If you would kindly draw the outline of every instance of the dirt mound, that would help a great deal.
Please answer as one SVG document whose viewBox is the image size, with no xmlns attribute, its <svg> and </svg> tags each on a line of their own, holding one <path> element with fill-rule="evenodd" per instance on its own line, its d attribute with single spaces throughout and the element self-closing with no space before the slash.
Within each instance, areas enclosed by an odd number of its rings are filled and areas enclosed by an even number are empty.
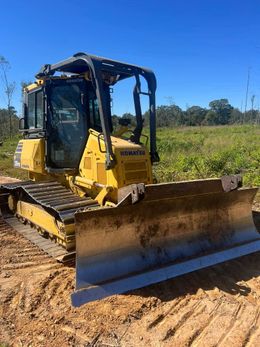
<svg viewBox="0 0 260 347">
<path fill-rule="evenodd" d="M 158 284 L 122 295 L 118 295 L 85 305 L 77 309 L 71 308 L 70 295 L 74 288 L 74 268 L 59 264 L 17 233 L 1 219 L 0 224 L 0 345 L 5 342 L 12 346 L 208 346 L 259 346 L 260 335 L 260 252 L 251 255 Z M 255 218 L 259 220 L 260 213 L 255 213 Z"/>
</svg>

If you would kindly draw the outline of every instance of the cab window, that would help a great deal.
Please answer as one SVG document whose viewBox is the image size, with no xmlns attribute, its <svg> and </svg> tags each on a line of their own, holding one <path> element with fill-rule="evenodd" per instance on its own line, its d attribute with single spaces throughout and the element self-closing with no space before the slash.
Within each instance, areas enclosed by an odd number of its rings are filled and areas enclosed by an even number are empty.
<svg viewBox="0 0 260 347">
<path fill-rule="evenodd" d="M 99 111 L 98 103 L 96 98 L 93 97 L 89 99 L 89 105 L 90 123 L 90 127 L 98 131 L 101 131 L 101 123 Z"/>
<path fill-rule="evenodd" d="M 31 129 L 35 128 L 35 93 L 32 93 L 28 95 L 28 128 Z"/>
<path fill-rule="evenodd" d="M 27 117 L 28 117 L 27 123 L 29 129 L 39 128 L 43 128 L 44 115 L 43 106 L 44 106 L 43 101 L 44 103 L 43 97 L 43 93 L 42 91 L 39 91 L 28 94 L 28 113 Z"/>
<path fill-rule="evenodd" d="M 43 128 L 43 121 L 44 117 L 43 106 L 44 99 L 43 101 L 43 93 L 44 92 L 40 91 L 36 93 L 36 128 Z"/>
</svg>

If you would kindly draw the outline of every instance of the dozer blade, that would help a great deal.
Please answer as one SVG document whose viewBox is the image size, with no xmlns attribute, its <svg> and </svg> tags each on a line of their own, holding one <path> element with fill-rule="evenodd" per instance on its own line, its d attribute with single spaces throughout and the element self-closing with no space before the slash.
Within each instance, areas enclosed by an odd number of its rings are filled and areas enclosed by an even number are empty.
<svg viewBox="0 0 260 347">
<path fill-rule="evenodd" d="M 174 183 L 146 185 L 143 199 L 136 204 L 132 205 L 128 196 L 115 207 L 79 212 L 75 214 L 76 226 L 76 290 L 72 295 L 72 305 L 78 306 L 93 300 L 139 288 L 219 263 L 248 254 L 255 252 L 260 250 L 260 236 L 255 227 L 252 217 L 252 203 L 257 189 L 239 189 L 220 179 L 209 179 Z"/>
</svg>

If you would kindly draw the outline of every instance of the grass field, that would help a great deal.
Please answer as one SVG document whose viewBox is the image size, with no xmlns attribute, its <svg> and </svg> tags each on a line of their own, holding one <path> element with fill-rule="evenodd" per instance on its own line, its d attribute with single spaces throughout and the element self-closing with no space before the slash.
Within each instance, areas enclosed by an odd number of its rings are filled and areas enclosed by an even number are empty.
<svg viewBox="0 0 260 347">
<path fill-rule="evenodd" d="M 22 170 L 20 170 L 13 168 L 13 158 L 16 147 L 19 140 L 19 136 L 16 136 L 11 139 L 5 140 L 4 140 L 3 144 L 0 148 L 0 175 L 4 176 L 8 176 L 22 179 L 26 179 L 27 177 L 27 173 Z"/>
<path fill-rule="evenodd" d="M 161 161 L 155 168 L 155 173 L 158 181 L 176 181 L 190 179 L 213 177 L 218 177 L 227 174 L 235 174 L 242 173 L 244 178 L 244 184 L 248 186 L 260 186 L 260 126 L 241 126 L 197 127 L 190 127 L 171 129 L 158 129 L 157 135 L 158 139 L 158 151 L 160 155 Z"/>
<path fill-rule="evenodd" d="M 244 178 L 244 184 L 248 186 L 260 186 L 260 126 L 254 126 L 245 125 L 241 126 L 198 127 L 169 128 L 165 129 L 160 128 L 157 132 L 157 138 L 158 150 L 161 160 L 159 164 L 155 165 L 154 170 L 156 177 L 159 182 L 172 181 L 211 177 L 218 177 L 225 174 L 233 174 L 242 173 Z M 13 177 L 25 179 L 27 176 L 25 172 L 13 168 L 13 155 L 19 138 L 18 136 L 10 140 L 5 141 L 2 147 L 0 147 L 0 174 Z"/>
</svg>

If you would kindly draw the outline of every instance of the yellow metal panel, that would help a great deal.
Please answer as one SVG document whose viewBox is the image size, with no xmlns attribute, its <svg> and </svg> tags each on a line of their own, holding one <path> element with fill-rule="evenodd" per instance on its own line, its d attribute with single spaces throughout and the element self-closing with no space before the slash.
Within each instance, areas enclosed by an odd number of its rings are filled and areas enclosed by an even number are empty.
<svg viewBox="0 0 260 347">
<path fill-rule="evenodd" d="M 29 221 L 35 226 L 47 232 L 60 240 L 58 241 L 63 244 L 67 249 L 74 248 L 74 241 L 69 242 L 66 237 L 74 234 L 74 224 L 66 225 L 60 222 L 57 222 L 53 216 L 52 216 L 40 206 L 38 205 L 22 201 L 18 201 L 17 205 L 17 209 L 16 211 L 18 215 L 24 218 Z"/>
<path fill-rule="evenodd" d="M 143 161 L 139 161 L 135 162 L 126 162 L 124 165 L 125 170 L 128 171 L 147 170 L 146 169 L 146 163 Z"/>
<path fill-rule="evenodd" d="M 30 172 L 40 173 L 42 174 L 46 173 L 45 168 L 44 154 L 45 152 L 45 144 L 44 139 L 24 139 L 19 141 L 14 157 L 14 166 L 26 170 Z"/>
<path fill-rule="evenodd" d="M 91 157 L 85 157 L 84 162 L 84 169 L 91 170 Z"/>
<path fill-rule="evenodd" d="M 147 180 L 147 171 L 129 171 L 131 172 L 126 172 L 125 174 L 126 182 L 127 180 L 129 184 L 134 181 L 136 182 L 138 179 L 138 182 L 142 182 Z"/>
<path fill-rule="evenodd" d="M 105 168 L 105 164 L 103 163 L 97 163 L 97 179 L 98 183 L 104 184 L 105 186 L 107 183 L 107 177 Z"/>
<path fill-rule="evenodd" d="M 116 193 L 118 189 L 127 185 L 137 183 L 143 183 L 148 184 L 153 182 L 152 177 L 152 170 L 150 156 L 148 148 L 141 144 L 135 144 L 123 139 L 112 136 L 111 139 L 113 152 L 115 155 L 116 161 L 116 165 L 113 169 L 105 170 L 105 162 L 106 160 L 104 151 L 105 145 L 103 138 L 99 133 L 91 129 L 87 144 L 83 154 L 79 169 L 81 177 L 89 179 L 93 182 L 92 192 L 87 191 L 92 195 L 95 186 L 95 191 L 101 191 L 102 187 L 98 188 L 95 183 L 108 186 L 113 188 L 113 193 L 110 193 L 110 198 L 113 194 L 112 200 L 115 200 Z M 79 186 L 80 180 L 77 180 Z M 91 166 L 90 162 L 89 158 L 91 158 Z"/>
<path fill-rule="evenodd" d="M 26 92 L 31 92 L 35 89 L 39 88 L 40 86 L 44 84 L 44 80 L 40 79 L 41 80 L 38 80 L 35 82 L 25 87 L 24 90 Z"/>
</svg>

